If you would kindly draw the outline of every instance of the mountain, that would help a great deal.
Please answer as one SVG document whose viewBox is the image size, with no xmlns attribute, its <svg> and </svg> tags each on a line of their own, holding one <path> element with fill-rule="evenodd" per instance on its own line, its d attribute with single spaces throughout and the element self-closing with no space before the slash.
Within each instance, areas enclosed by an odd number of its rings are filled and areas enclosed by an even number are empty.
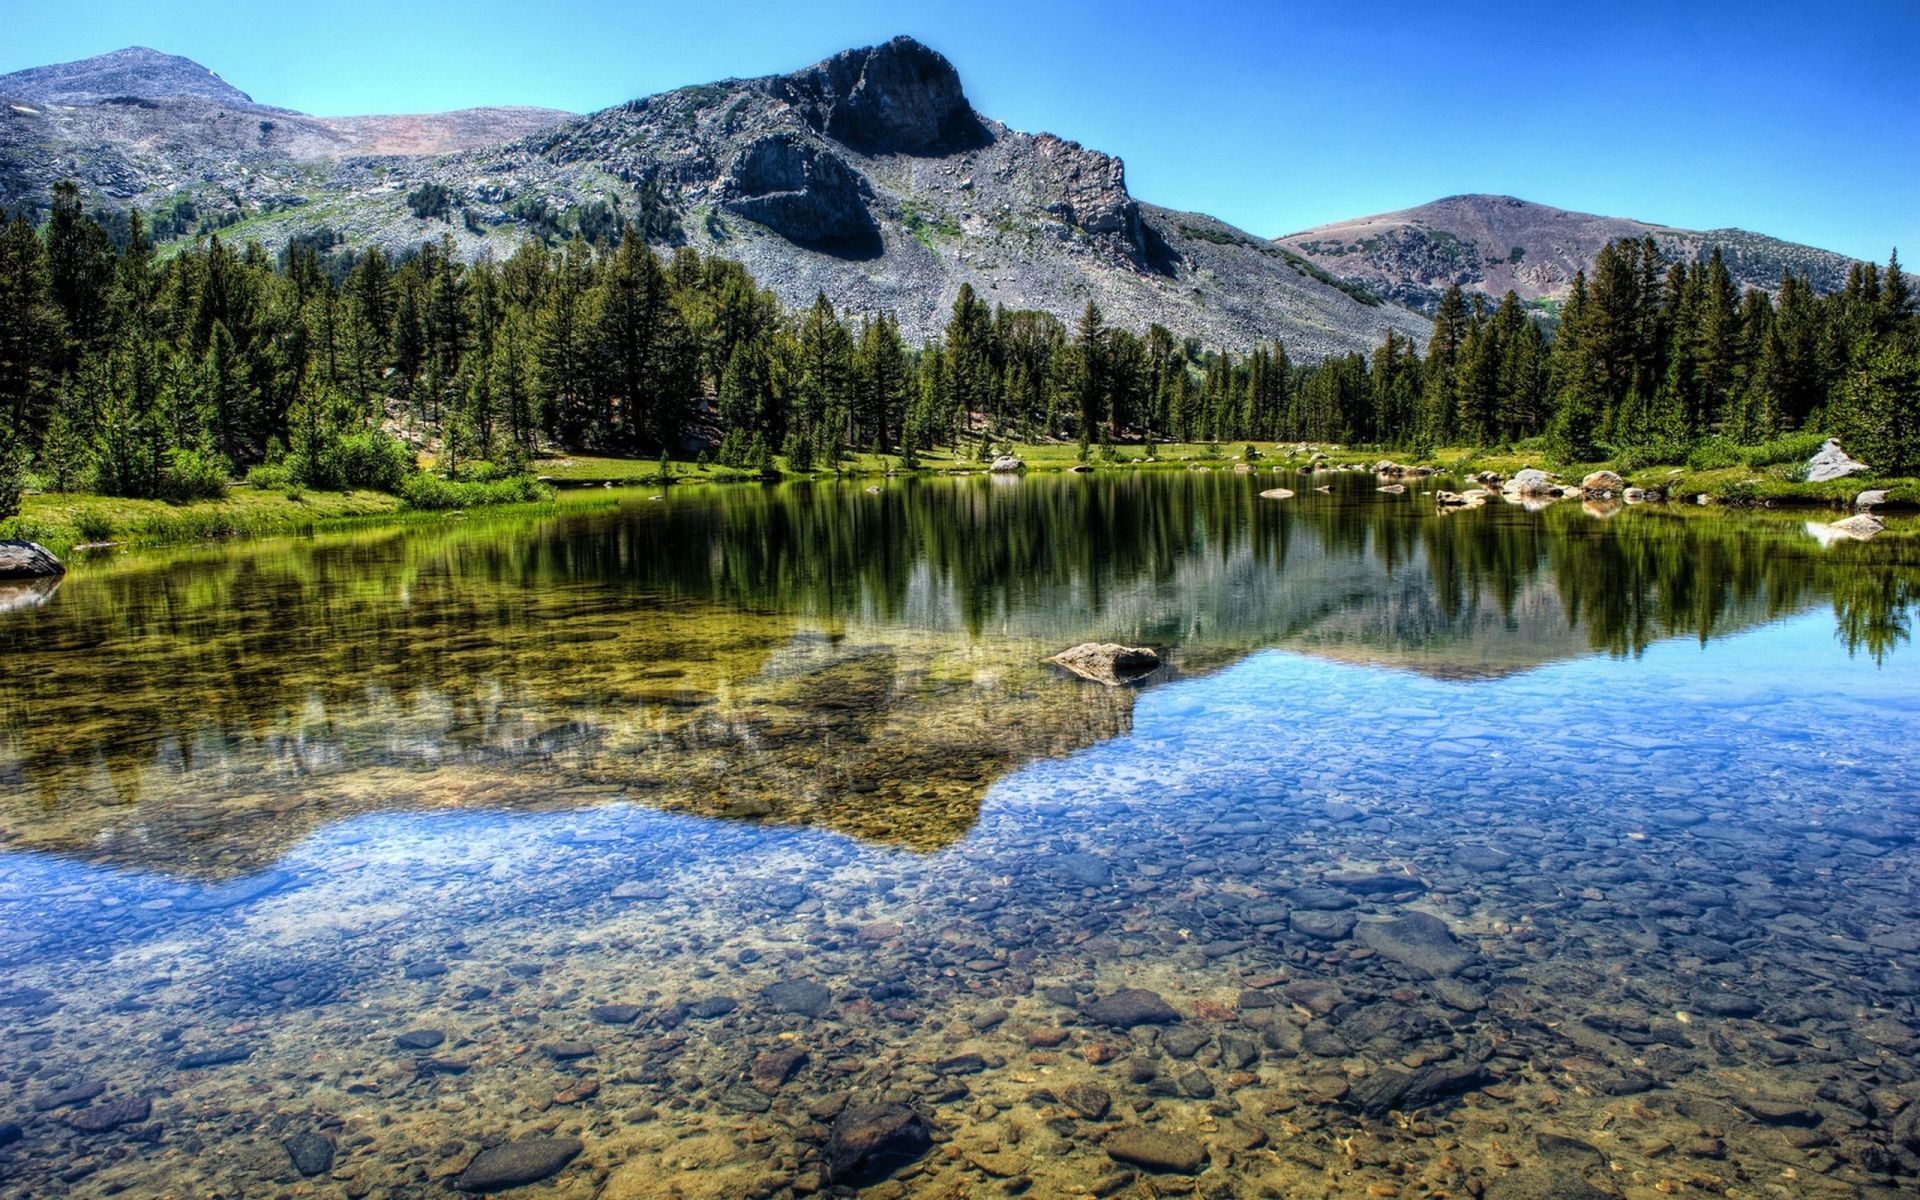
<svg viewBox="0 0 1920 1200">
<path fill-rule="evenodd" d="M 95 202 L 162 214 L 159 232 L 176 237 L 210 229 L 272 245 L 298 235 L 324 246 L 407 248 L 447 235 L 462 254 L 506 256 L 531 236 L 557 242 L 579 229 L 597 235 L 631 218 L 658 244 L 684 244 L 739 260 L 794 306 L 823 292 L 846 311 L 893 311 L 910 338 L 937 334 L 963 282 L 991 303 L 1049 311 L 1070 322 L 1093 300 L 1113 323 L 1139 329 L 1156 320 L 1181 335 L 1236 349 L 1279 337 L 1297 360 L 1372 348 L 1389 329 L 1424 340 L 1425 318 L 1334 278 L 1294 252 L 1209 217 L 1144 205 L 1129 193 L 1121 160 L 1051 135 L 1017 132 L 974 111 L 950 62 L 911 38 L 847 52 L 791 74 L 689 87 L 575 118 L 543 110 L 486 110 L 430 117 L 318 118 L 258 106 L 194 64 L 162 70 L 138 50 L 0 79 L 0 207 L 43 210 L 52 184 L 72 176 Z"/>
<path fill-rule="evenodd" d="M 1614 239 L 1652 237 L 1668 258 L 1692 261 L 1719 247 L 1736 286 L 1777 290 L 1783 271 L 1807 272 L 1818 292 L 1839 291 L 1854 260 L 1840 254 L 1735 229 L 1693 231 L 1628 219 L 1567 211 L 1506 196 L 1463 195 L 1408 209 L 1329 224 L 1276 239 L 1275 243 L 1339 279 L 1429 313 L 1450 284 L 1497 298 L 1510 289 L 1525 301 L 1557 301 L 1565 296 L 1577 271 L 1591 271 L 1599 250 Z"/>
<path fill-rule="evenodd" d="M 129 48 L 75 62 L 33 68 L 0 77 L 0 96 L 36 103 L 79 106 L 132 98 L 154 99 L 189 96 L 228 105 L 252 106 L 253 99 L 193 60 L 142 47 Z"/>
</svg>

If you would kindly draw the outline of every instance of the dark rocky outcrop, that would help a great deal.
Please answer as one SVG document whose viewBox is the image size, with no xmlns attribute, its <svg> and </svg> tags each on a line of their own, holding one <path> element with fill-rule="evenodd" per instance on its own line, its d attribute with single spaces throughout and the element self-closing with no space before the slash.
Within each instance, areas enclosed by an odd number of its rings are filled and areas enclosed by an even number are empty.
<svg viewBox="0 0 1920 1200">
<path fill-rule="evenodd" d="M 43 547 L 30 541 L 6 540 L 0 542 L 0 581 L 16 582 L 55 578 L 65 575 L 66 568 L 59 559 Z"/>
<path fill-rule="evenodd" d="M 904 35 L 882 45 L 846 51 L 805 70 L 775 81 L 778 94 L 805 111 L 816 130 L 866 153 L 929 154 L 977 145 L 987 136 L 964 94 L 958 74 L 946 57 Z"/>
<path fill-rule="evenodd" d="M 541 1181 L 557 1173 L 582 1152 L 585 1146 L 579 1139 L 570 1137 L 552 1138 L 532 1137 L 483 1150 L 453 1182 L 454 1188 L 463 1192 L 480 1193 L 499 1191 Z"/>
<path fill-rule="evenodd" d="M 859 1184 L 879 1180 L 926 1154 L 932 1144 L 932 1127 L 925 1117 L 901 1104 L 851 1104 L 840 1113 L 832 1128 L 827 1149 L 829 1178 L 836 1184 Z"/>
<path fill-rule="evenodd" d="M 736 158 L 721 186 L 724 208 L 768 227 L 793 242 L 863 254 L 877 253 L 881 246 L 878 227 L 866 206 L 867 183 L 835 154 L 794 134 L 778 134 L 753 143 Z"/>
</svg>

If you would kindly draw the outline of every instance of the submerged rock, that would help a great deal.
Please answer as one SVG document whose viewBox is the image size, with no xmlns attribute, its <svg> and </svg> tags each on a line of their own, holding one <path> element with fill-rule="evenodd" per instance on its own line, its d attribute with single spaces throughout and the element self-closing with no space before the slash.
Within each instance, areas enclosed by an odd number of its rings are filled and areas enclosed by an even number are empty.
<svg viewBox="0 0 1920 1200">
<path fill-rule="evenodd" d="M 58 558 L 39 544 L 22 540 L 0 540 L 0 581 L 20 581 L 60 577 L 65 574 L 66 568 Z"/>
<path fill-rule="evenodd" d="M 67 1125 L 78 1132 L 89 1133 L 103 1133 L 126 1125 L 146 1121 L 151 1114 L 151 1099 L 144 1097 L 136 1097 L 82 1110 L 67 1118 Z"/>
<path fill-rule="evenodd" d="M 1082 1010 L 1085 1016 L 1096 1023 L 1125 1028 L 1146 1024 L 1167 1024 L 1181 1020 L 1180 1014 L 1173 1009 L 1155 992 L 1137 988 L 1123 990 L 1089 1004 Z"/>
<path fill-rule="evenodd" d="M 1354 938 L 1364 946 L 1425 976 L 1438 977 L 1454 974 L 1472 960 L 1473 952 L 1456 940 L 1444 921 L 1427 913 L 1414 912 L 1389 921 L 1364 923 L 1356 927 Z"/>
<path fill-rule="evenodd" d="M 491 1192 L 525 1185 L 546 1179 L 557 1173 L 582 1152 L 585 1146 L 579 1139 L 570 1137 L 554 1138 L 532 1137 L 482 1151 L 454 1181 L 453 1188 L 466 1192 Z"/>
<path fill-rule="evenodd" d="M 1834 480 L 1871 469 L 1868 465 L 1852 458 L 1842 449 L 1838 440 L 1829 438 L 1807 463 L 1805 477 L 1807 482 L 1816 483 Z"/>
<path fill-rule="evenodd" d="M 1115 1132 L 1105 1143 L 1107 1154 L 1117 1161 L 1142 1167 L 1154 1171 L 1197 1174 L 1209 1159 L 1206 1147 L 1197 1139 L 1189 1135 L 1140 1126 L 1127 1126 Z"/>
<path fill-rule="evenodd" d="M 322 1135 L 311 1133 L 302 1133 L 286 1140 L 283 1144 L 291 1162 L 301 1175 L 309 1178 L 327 1173 L 332 1169 L 336 1148 L 332 1140 Z"/>
<path fill-rule="evenodd" d="M 760 995 L 769 1006 L 784 1012 L 816 1018 L 823 1014 L 831 1004 L 831 993 L 826 987 L 809 980 L 783 980 L 768 987 Z"/>
<path fill-rule="evenodd" d="M 1477 1088 L 1488 1080 L 1482 1063 L 1469 1060 L 1464 1062 L 1430 1065 L 1411 1072 L 1385 1067 L 1363 1077 L 1352 1086 L 1345 1098 L 1345 1103 L 1367 1115 L 1377 1117 L 1392 1111 L 1410 1111 L 1430 1105 L 1439 1100 Z"/>
<path fill-rule="evenodd" d="M 903 1105 L 882 1103 L 847 1106 L 834 1122 L 827 1147 L 829 1178 L 836 1184 L 870 1182 L 882 1179 L 927 1153 L 932 1144 L 932 1128 L 926 1118 Z"/>
<path fill-rule="evenodd" d="M 1277 488 L 1261 491 L 1260 496 L 1265 499 L 1282 500 L 1293 498 L 1295 494 L 1293 490 L 1282 488 Z"/>
<path fill-rule="evenodd" d="M 1112 643 L 1097 643 L 1087 642 L 1052 656 L 1050 661 L 1088 680 L 1114 686 L 1135 682 L 1149 674 L 1161 665 L 1161 659 L 1154 649 L 1143 647 L 1130 647 Z"/>
</svg>

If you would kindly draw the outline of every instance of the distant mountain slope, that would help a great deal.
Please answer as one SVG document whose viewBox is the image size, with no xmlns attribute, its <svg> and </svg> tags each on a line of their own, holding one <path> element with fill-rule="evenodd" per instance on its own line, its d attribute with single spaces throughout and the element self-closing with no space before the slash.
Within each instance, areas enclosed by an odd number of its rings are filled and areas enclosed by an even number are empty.
<svg viewBox="0 0 1920 1200">
<path fill-rule="evenodd" d="M 1590 270 L 1599 250 L 1614 239 L 1652 237 L 1669 258 L 1694 260 L 1718 246 L 1737 285 L 1777 290 L 1783 271 L 1806 272 L 1820 292 L 1840 289 L 1854 260 L 1839 254 L 1735 229 L 1696 231 L 1558 209 L 1505 196 L 1469 195 L 1451 197 L 1409 209 L 1333 223 L 1275 240 L 1333 275 L 1427 312 L 1450 284 L 1496 297 L 1511 289 L 1524 300 L 1562 299 L 1578 270 Z"/>
<path fill-rule="evenodd" d="M 1072 322 L 1090 299 L 1115 323 L 1139 329 L 1156 320 L 1181 335 L 1236 349 L 1278 337 L 1299 360 L 1373 347 L 1389 329 L 1424 340 L 1423 317 L 1336 281 L 1293 254 L 1211 218 L 1142 205 L 1128 192 L 1121 160 L 1049 135 L 1019 133 L 975 113 L 947 59 L 908 38 L 841 54 L 795 73 L 686 88 L 573 119 L 509 109 L 426 118 L 311 118 L 193 93 L 61 108 L 27 100 L 0 105 L 0 206 L 40 208 L 52 183 L 69 175 L 107 202 L 151 209 L 187 201 L 198 222 L 269 243 L 318 231 L 322 241 L 400 250 L 449 235 L 462 253 L 506 255 L 530 236 L 555 240 L 636 218 L 657 243 L 681 242 L 739 259 L 792 305 L 824 292 L 843 309 L 894 312 L 910 337 L 936 334 L 962 282 L 992 302 L 1045 310 Z"/>
<path fill-rule="evenodd" d="M 193 60 L 142 47 L 132 47 L 74 62 L 32 68 L 0 76 L 0 96 L 47 104 L 90 105 L 118 98 L 157 98 L 191 96 L 230 105 L 253 105 L 252 98 Z"/>
</svg>

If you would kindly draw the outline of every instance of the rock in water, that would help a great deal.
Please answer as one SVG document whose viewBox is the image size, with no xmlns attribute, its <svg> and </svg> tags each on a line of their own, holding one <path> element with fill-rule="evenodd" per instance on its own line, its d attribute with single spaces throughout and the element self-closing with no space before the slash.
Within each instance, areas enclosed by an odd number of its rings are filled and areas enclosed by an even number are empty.
<svg viewBox="0 0 1920 1200">
<path fill-rule="evenodd" d="M 1138 681 L 1160 666 L 1160 657 L 1154 649 L 1143 647 L 1128 647 L 1113 643 L 1095 643 L 1089 642 L 1073 647 L 1054 656 L 1049 660 L 1083 678 L 1110 686 L 1117 686 Z"/>
<path fill-rule="evenodd" d="M 1853 505 L 1858 510 L 1868 510 L 1875 507 L 1886 505 L 1889 499 L 1887 489 L 1870 489 L 1859 492 L 1854 498 Z"/>
<path fill-rule="evenodd" d="M 1621 476 L 1611 470 L 1601 470 L 1590 473 L 1582 481 L 1582 490 L 1589 499 L 1617 497 L 1624 491 L 1626 486 L 1625 481 Z"/>
<path fill-rule="evenodd" d="M 1092 1083 L 1078 1083 L 1064 1087 L 1060 1093 L 1060 1099 L 1079 1117 L 1089 1120 L 1098 1120 L 1105 1117 L 1111 1106 L 1111 1095 L 1104 1089 Z"/>
<path fill-rule="evenodd" d="M 1455 939 L 1444 921 L 1427 913 L 1414 912 L 1393 920 L 1363 923 L 1356 927 L 1354 936 L 1362 945 L 1425 976 L 1438 977 L 1454 974 L 1472 960 L 1474 953 Z"/>
<path fill-rule="evenodd" d="M 0 581 L 19 581 L 58 577 L 65 574 L 66 568 L 58 558 L 37 543 L 19 540 L 0 540 Z"/>
<path fill-rule="evenodd" d="M 989 467 L 991 473 L 1013 473 L 1023 471 L 1026 467 L 1022 460 L 1014 456 L 999 456 L 994 459 Z"/>
<path fill-rule="evenodd" d="M 302 1176 L 309 1178 L 327 1173 L 332 1169 L 335 1153 L 335 1145 L 331 1139 L 315 1133 L 302 1133 L 286 1140 L 283 1145 L 292 1163 Z"/>
<path fill-rule="evenodd" d="M 1837 439 L 1828 439 L 1807 463 L 1805 478 L 1807 482 L 1825 482 L 1872 469 L 1868 465 L 1853 459 L 1842 449 Z"/>
<path fill-rule="evenodd" d="M 925 1117 L 899 1104 L 848 1105 L 834 1122 L 827 1149 L 829 1178 L 836 1184 L 854 1184 L 877 1181 L 923 1156 L 932 1146 L 932 1129 Z"/>
<path fill-rule="evenodd" d="M 1124 1028 L 1147 1024 L 1164 1024 L 1178 1022 L 1182 1017 L 1157 994 L 1144 989 L 1125 989 L 1107 997 L 1093 1002 L 1084 1008 L 1083 1013 L 1088 1019 L 1097 1023 Z"/>
<path fill-rule="evenodd" d="M 1828 528 L 1846 537 L 1862 541 L 1868 540 L 1884 530 L 1886 524 L 1878 518 L 1868 513 L 1862 513 L 1831 523 Z"/>
<path fill-rule="evenodd" d="M 1188 1135 L 1139 1126 L 1128 1126 L 1117 1131 L 1107 1140 L 1105 1147 L 1109 1155 L 1116 1160 L 1155 1171 L 1197 1174 L 1209 1158 L 1203 1143 Z"/>
<path fill-rule="evenodd" d="M 1293 498 L 1295 494 L 1292 490 L 1283 488 L 1276 488 L 1263 491 L 1260 494 L 1261 498 L 1276 500 L 1283 500 Z"/>
<path fill-rule="evenodd" d="M 145 1097 L 138 1097 L 81 1110 L 68 1117 L 67 1123 L 70 1128 L 83 1133 L 100 1133 L 147 1120 L 151 1113 L 151 1100 Z"/>
<path fill-rule="evenodd" d="M 1430 1065 L 1413 1072 L 1384 1068 L 1365 1076 L 1350 1089 L 1343 1102 L 1367 1115 L 1377 1117 L 1396 1110 L 1408 1112 L 1483 1085 L 1488 1080 L 1483 1064 L 1476 1061 Z"/>
<path fill-rule="evenodd" d="M 534 1137 L 524 1139 L 482 1151 L 455 1180 L 453 1185 L 457 1190 L 476 1193 L 497 1191 L 541 1181 L 557 1173 L 583 1151 L 585 1145 L 578 1139 L 569 1137 L 557 1138 Z"/>
<path fill-rule="evenodd" d="M 781 1011 L 809 1017 L 817 1017 L 823 1014 L 831 1004 L 831 993 L 823 986 L 810 980 L 783 980 L 772 985 L 761 993 L 762 999 L 771 1006 Z"/>
<path fill-rule="evenodd" d="M 1527 468 L 1518 472 L 1503 485 L 1503 490 L 1510 494 L 1521 496 L 1558 496 L 1562 490 L 1550 474 L 1533 468 Z"/>
</svg>

